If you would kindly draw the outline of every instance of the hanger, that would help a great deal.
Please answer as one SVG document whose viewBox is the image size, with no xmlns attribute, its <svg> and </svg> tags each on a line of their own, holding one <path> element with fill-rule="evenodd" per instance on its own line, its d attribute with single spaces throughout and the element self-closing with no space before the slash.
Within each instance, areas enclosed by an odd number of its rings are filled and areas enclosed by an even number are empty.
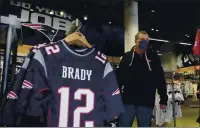
<svg viewBox="0 0 200 128">
<path fill-rule="evenodd" d="M 70 35 L 66 36 L 64 40 L 70 45 L 76 45 L 81 47 L 85 47 L 92 48 L 92 47 L 88 42 L 83 34 L 79 32 L 75 32 L 71 34 Z"/>
<path fill-rule="evenodd" d="M 75 22 L 74 20 L 71 24 L 71 28 L 70 29 L 66 34 L 67 36 L 63 39 L 70 45 L 76 45 L 81 47 L 85 47 L 92 48 L 92 47 L 88 42 L 83 34 L 79 32 L 75 32 L 78 30 L 76 29 L 79 29 L 81 24 L 80 23 L 77 18 Z"/>
</svg>

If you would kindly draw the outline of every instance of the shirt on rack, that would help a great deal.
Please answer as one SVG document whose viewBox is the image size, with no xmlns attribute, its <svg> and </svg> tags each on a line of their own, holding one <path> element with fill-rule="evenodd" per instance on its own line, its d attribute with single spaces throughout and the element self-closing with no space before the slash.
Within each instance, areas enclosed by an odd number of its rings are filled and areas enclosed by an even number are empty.
<svg viewBox="0 0 200 128">
<path fill-rule="evenodd" d="M 25 100 L 31 88 L 28 86 L 26 86 L 26 81 L 24 81 L 26 75 L 29 70 L 29 64 L 35 54 L 35 53 L 38 49 L 47 45 L 49 44 L 43 43 L 45 44 L 41 44 L 34 46 L 33 47 L 30 51 L 28 55 L 26 57 L 23 64 L 20 69 L 17 75 L 17 77 L 14 84 L 12 88 L 8 89 L 10 90 L 7 95 L 7 100 L 6 100 L 2 114 L 3 120 L 3 124 L 8 125 L 13 125 L 15 124 L 17 119 L 19 118 L 22 113 L 23 115 L 25 111 L 23 107 L 21 106 L 27 103 L 27 101 Z M 16 107 L 13 107 L 14 106 Z"/>
<path fill-rule="evenodd" d="M 103 126 L 103 120 L 112 120 L 116 116 L 123 112 L 124 110 L 120 94 L 114 72 L 110 64 L 107 60 L 106 56 L 99 52 L 95 51 L 95 48 L 77 51 L 76 51 L 71 47 L 67 45 L 65 41 L 60 41 L 53 45 L 49 45 L 37 51 L 30 63 L 29 68 L 30 69 L 27 73 L 24 82 L 24 87 L 31 89 L 26 98 L 30 102 L 26 105 L 28 105 L 27 114 L 31 116 L 43 116 L 44 113 L 48 113 L 48 125 L 56 127 L 77 127 L 84 126 L 86 127 Z M 99 97 L 103 97 L 104 100 L 99 100 Z"/>
<path fill-rule="evenodd" d="M 174 96 L 175 100 L 179 101 L 181 101 L 179 102 L 184 101 L 183 93 L 182 92 L 181 87 L 178 83 L 173 85 L 174 89 Z M 168 84 L 167 87 L 167 92 L 169 100 L 172 101 L 172 85 Z"/>
<path fill-rule="evenodd" d="M 194 96 L 195 94 L 194 88 L 192 82 L 188 81 L 185 81 L 181 83 L 181 88 L 185 98 L 187 98 L 189 96 Z"/>
</svg>

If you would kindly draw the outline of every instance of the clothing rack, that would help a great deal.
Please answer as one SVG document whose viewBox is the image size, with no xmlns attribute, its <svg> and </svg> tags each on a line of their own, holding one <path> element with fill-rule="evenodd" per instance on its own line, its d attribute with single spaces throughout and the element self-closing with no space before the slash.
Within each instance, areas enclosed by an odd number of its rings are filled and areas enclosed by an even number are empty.
<svg viewBox="0 0 200 128">
<path fill-rule="evenodd" d="M 14 17 L 11 17 L 7 18 L 9 17 L 0 16 L 0 24 L 7 25 L 8 27 L 7 35 L 6 39 L 6 43 L 5 43 L 6 45 L 4 53 L 4 59 L 3 68 L 2 79 L 2 83 L 0 92 L 0 96 L 1 104 L 2 104 L 3 99 L 6 89 L 6 88 L 8 84 L 9 72 L 9 68 L 11 56 L 11 51 L 13 44 L 17 39 L 17 35 L 16 31 L 17 29 L 21 29 L 21 23 L 18 19 Z M 15 44 L 14 46 L 16 46 Z M 16 50 L 15 51 L 16 53 Z"/>
<path fill-rule="evenodd" d="M 170 83 L 172 86 L 172 109 L 173 113 L 174 127 L 176 127 L 176 120 L 175 107 L 175 101 L 174 88 L 174 80 L 173 75 L 174 71 L 170 70 L 165 70 L 164 73 L 165 73 L 165 77 L 166 79 L 170 79 L 171 81 L 171 83 Z"/>
</svg>

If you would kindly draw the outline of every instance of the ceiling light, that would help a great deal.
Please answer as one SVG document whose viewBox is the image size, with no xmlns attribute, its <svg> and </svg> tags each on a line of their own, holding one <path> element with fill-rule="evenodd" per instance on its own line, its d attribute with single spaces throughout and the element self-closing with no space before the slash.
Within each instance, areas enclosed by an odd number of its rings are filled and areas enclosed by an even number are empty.
<svg viewBox="0 0 200 128">
<path fill-rule="evenodd" d="M 50 11 L 49 15 L 50 14 L 53 15 L 54 13 L 54 11 Z M 62 13 L 62 15 L 63 15 L 63 14 Z"/>
<path fill-rule="evenodd" d="M 187 45 L 193 45 L 189 43 L 185 43 L 182 42 L 178 44 Z"/>
<path fill-rule="evenodd" d="M 62 15 L 63 17 L 64 13 L 63 10 L 62 12 L 61 10 L 60 15 Z"/>
<path fill-rule="evenodd" d="M 162 42 L 170 42 L 168 40 L 164 40 L 160 39 L 149 38 L 149 40 L 157 41 Z"/>
<path fill-rule="evenodd" d="M 163 54 L 156 54 L 160 56 Z"/>
<path fill-rule="evenodd" d="M 87 20 L 88 19 L 87 16 L 84 16 L 84 20 Z"/>
<path fill-rule="evenodd" d="M 112 22 L 109 22 L 110 25 Z"/>
<path fill-rule="evenodd" d="M 155 10 L 151 10 L 151 12 L 155 12 Z"/>
<path fill-rule="evenodd" d="M 158 31 L 160 30 L 155 30 Z"/>
<path fill-rule="evenodd" d="M 185 34 L 186 37 L 191 37 L 187 34 Z"/>
<path fill-rule="evenodd" d="M 152 28 L 151 30 L 153 31 L 155 29 Z"/>
</svg>

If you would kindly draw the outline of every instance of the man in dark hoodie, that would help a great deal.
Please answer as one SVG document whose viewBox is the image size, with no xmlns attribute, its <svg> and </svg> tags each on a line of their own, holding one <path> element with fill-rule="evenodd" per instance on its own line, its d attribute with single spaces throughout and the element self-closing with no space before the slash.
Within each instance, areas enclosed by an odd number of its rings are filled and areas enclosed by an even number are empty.
<svg viewBox="0 0 200 128">
<path fill-rule="evenodd" d="M 136 116 L 138 123 L 138 127 L 150 127 L 152 118 L 153 110 L 155 104 L 155 100 L 156 88 L 160 97 L 160 109 L 165 110 L 166 108 L 168 97 L 167 98 L 166 85 L 163 69 L 158 55 L 150 50 L 148 50 L 149 38 L 148 33 L 144 31 L 141 31 L 136 34 L 135 39 L 135 46 L 128 52 L 124 55 L 120 63 L 119 68 L 117 72 L 117 78 L 119 83 L 120 89 L 121 87 L 122 98 L 126 112 L 122 114 L 119 118 L 119 127 L 131 127 L 135 117 Z"/>
</svg>

